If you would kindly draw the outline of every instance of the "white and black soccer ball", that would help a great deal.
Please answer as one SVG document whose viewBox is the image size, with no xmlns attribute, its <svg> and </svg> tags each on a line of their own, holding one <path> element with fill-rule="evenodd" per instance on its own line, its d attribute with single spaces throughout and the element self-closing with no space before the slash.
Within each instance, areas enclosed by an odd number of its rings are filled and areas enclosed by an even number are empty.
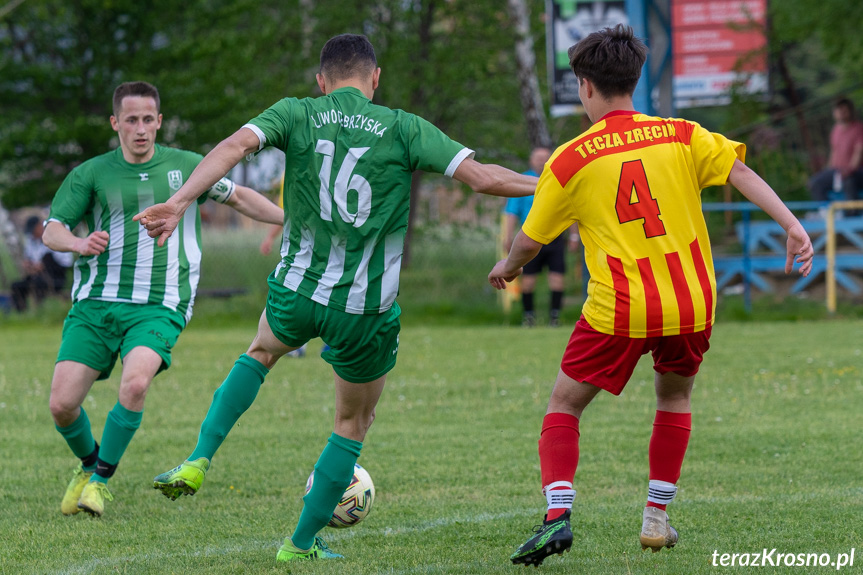
<svg viewBox="0 0 863 575">
<path fill-rule="evenodd" d="M 375 497 L 375 487 L 369 474 L 360 464 L 355 464 L 352 478 L 350 483 L 335 509 L 327 526 L 337 528 L 343 528 L 350 527 L 359 523 L 370 513 Z M 314 481 L 314 470 L 310 475 L 306 484 L 305 493 L 309 493 Z"/>
</svg>

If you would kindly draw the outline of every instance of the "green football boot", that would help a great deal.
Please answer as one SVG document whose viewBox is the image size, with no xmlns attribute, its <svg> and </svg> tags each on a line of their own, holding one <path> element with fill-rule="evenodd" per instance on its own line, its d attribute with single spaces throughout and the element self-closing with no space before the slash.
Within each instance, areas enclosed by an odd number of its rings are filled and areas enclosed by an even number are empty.
<svg viewBox="0 0 863 575">
<path fill-rule="evenodd" d="M 98 481 L 91 481 L 86 484 L 77 505 L 79 509 L 84 511 L 94 517 L 101 517 L 104 511 L 104 500 L 113 501 L 113 497 L 108 489 L 106 484 Z"/>
<path fill-rule="evenodd" d="M 566 511 L 560 518 L 550 521 L 546 521 L 534 528 L 535 535 L 519 547 L 510 558 L 513 564 L 533 565 L 538 568 L 548 556 L 555 554 L 562 554 L 571 548 L 573 537 L 570 527 L 570 511 Z"/>
<path fill-rule="evenodd" d="M 94 473 L 83 470 L 82 463 L 79 462 L 67 487 L 61 503 L 61 512 L 65 515 L 72 515 L 76 514 L 81 510 L 78 506 L 78 502 L 81 496 L 82 491 Z"/>
<path fill-rule="evenodd" d="M 186 461 L 173 469 L 155 477 L 153 485 L 154 489 L 160 490 L 164 495 L 174 501 L 181 495 L 194 495 L 200 488 L 210 464 L 206 458 L 200 458 L 194 461 Z"/>
<path fill-rule="evenodd" d="M 290 538 L 285 538 L 283 545 L 278 550 L 276 559 L 280 562 L 320 559 L 326 559 L 343 558 L 343 556 L 330 550 L 324 542 L 321 537 L 316 537 L 313 545 L 309 550 L 305 551 L 301 550 L 294 546 Z"/>
</svg>

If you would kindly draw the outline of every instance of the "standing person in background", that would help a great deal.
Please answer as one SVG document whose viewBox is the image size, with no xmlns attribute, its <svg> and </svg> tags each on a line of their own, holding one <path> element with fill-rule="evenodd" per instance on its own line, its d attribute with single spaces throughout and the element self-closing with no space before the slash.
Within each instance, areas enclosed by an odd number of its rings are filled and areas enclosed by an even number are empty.
<svg viewBox="0 0 863 575">
<path fill-rule="evenodd" d="M 38 303 L 49 294 L 59 294 L 65 289 L 68 271 L 74 261 L 71 253 L 56 252 L 47 247 L 43 242 L 44 225 L 41 218 L 37 216 L 30 216 L 25 225 L 25 235 L 23 255 L 23 266 L 24 278 L 12 283 L 11 288 L 12 301 L 16 311 L 22 312 L 27 309 L 28 299 L 31 294 Z"/>
<path fill-rule="evenodd" d="M 549 326 L 556 327 L 560 325 L 560 314 L 562 309 L 565 284 L 564 280 L 566 267 L 565 261 L 567 245 L 572 252 L 577 249 L 579 242 L 578 228 L 575 223 L 568 232 L 564 232 L 547 245 L 543 245 L 536 257 L 525 265 L 521 279 L 521 295 L 523 311 L 522 326 L 533 327 L 538 324 L 534 304 L 534 296 L 537 278 L 544 267 L 548 269 L 548 284 L 550 292 Z M 504 253 L 510 251 L 516 233 L 528 214 L 533 203 L 533 196 L 508 198 L 504 211 L 505 224 Z M 545 164 L 551 155 L 551 149 L 538 147 L 532 150 L 529 161 L 530 169 L 524 174 L 538 177 L 542 172 Z"/>
<path fill-rule="evenodd" d="M 814 200 L 825 202 L 829 199 L 828 195 L 831 190 L 841 191 L 845 200 L 855 200 L 859 191 L 863 189 L 863 122 L 857 119 L 853 102 L 846 98 L 840 98 L 833 107 L 834 124 L 830 133 L 830 150 L 828 167 L 814 175 L 809 182 L 810 191 Z"/>
<path fill-rule="evenodd" d="M 569 49 L 570 65 L 578 81 L 580 99 L 593 126 L 555 151 L 541 177 L 533 207 L 507 258 L 497 263 L 488 276 L 492 286 L 501 290 L 521 273 L 522 267 L 546 244 L 578 220 L 590 275 L 587 302 L 566 348 L 543 422 L 539 442 L 541 485 L 548 506 L 544 522 L 511 556 L 512 563 L 540 565 L 548 555 L 568 551 L 573 541 L 570 520 L 575 493 L 573 482 L 579 459 L 579 423 L 585 408 L 602 389 L 619 396 L 641 356 L 651 351 L 654 360 L 656 411 L 648 452 L 649 466 L 647 501 L 642 514 L 640 545 L 655 551 L 676 545 L 679 533 L 669 524 L 666 506 L 674 500 L 691 429 L 691 390 L 714 324 L 715 282 L 709 238 L 699 198 L 702 188 L 730 183 L 779 223 L 788 235 L 785 273 L 790 273 L 796 260 L 804 277 L 812 270 L 813 247 L 806 231 L 766 182 L 744 165 L 745 146 L 684 120 L 653 117 L 636 112 L 632 99 L 648 50 L 629 26 L 620 25 L 590 34 Z"/>
<path fill-rule="evenodd" d="M 170 236 L 185 210 L 211 185 L 246 155 L 274 145 L 286 154 L 285 227 L 282 260 L 268 279 L 269 295 L 255 338 L 216 392 L 199 432 L 197 445 L 184 463 L 154 478 L 154 486 L 172 499 L 199 490 L 216 451 L 241 415 L 251 406 L 268 372 L 283 355 L 319 336 L 332 347 L 321 355 L 333 367 L 335 384 L 335 426 L 314 468 L 315 479 L 294 530 L 277 552 L 277 561 L 338 558 L 317 535 L 326 525 L 351 479 L 388 373 L 395 365 L 399 346 L 400 308 L 396 300 L 408 216 L 412 173 L 417 169 L 443 174 L 469 185 L 474 191 L 500 196 L 531 195 L 538 179 L 472 160 L 473 151 L 450 139 L 432 124 L 415 115 L 371 103 L 381 74 L 371 42 L 363 35 L 345 34 L 331 38 L 321 50 L 318 84 L 323 97 L 280 100 L 226 139 L 208 154 L 179 193 L 164 204 L 150 207 L 136 217 L 161 244 Z"/>
<path fill-rule="evenodd" d="M 284 231 L 283 222 L 282 224 L 271 226 L 259 247 L 260 254 L 269 255 L 272 251 L 275 241 L 282 238 Z M 284 209 L 284 180 L 285 176 L 283 172 L 277 183 L 278 189 L 276 203 L 280 208 Z M 271 186 L 275 187 L 272 183 Z M 280 245 L 281 248 L 281 240 Z"/>
<path fill-rule="evenodd" d="M 200 273 L 201 251 L 201 230 L 198 204 L 189 210 L 167 250 L 155 250 L 155 242 L 131 219 L 136 212 L 154 203 L 165 201 L 180 188 L 202 157 L 195 153 L 157 145 L 154 140 L 161 125 L 160 100 L 157 88 L 145 82 L 126 82 L 115 88 L 111 124 L 119 137 L 120 147 L 83 163 L 70 172 L 55 195 L 43 239 L 52 250 L 80 254 L 75 266 L 72 293 L 73 305 L 65 321 L 52 382 L 49 404 L 56 428 L 80 461 L 62 499 L 61 512 L 69 516 L 82 510 L 96 517 L 103 515 L 106 501 L 114 498 L 106 486 L 142 420 L 145 397 L 154 376 L 171 365 L 171 350 L 191 316 Z M 284 212 L 256 191 L 223 178 L 209 186 L 199 203 L 210 198 L 258 221 L 280 224 Z M 88 416 L 82 405 L 95 381 L 108 378 L 119 355 L 123 364 L 118 400 L 107 416 L 100 445 L 94 440 Z M 81 239 L 71 232 L 81 222 L 86 222 L 90 233 Z"/>
</svg>

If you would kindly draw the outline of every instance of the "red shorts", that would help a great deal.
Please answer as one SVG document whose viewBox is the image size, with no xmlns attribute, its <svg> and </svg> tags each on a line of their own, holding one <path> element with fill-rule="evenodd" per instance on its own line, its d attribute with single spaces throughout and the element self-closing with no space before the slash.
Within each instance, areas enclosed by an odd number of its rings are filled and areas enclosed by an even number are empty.
<svg viewBox="0 0 863 575">
<path fill-rule="evenodd" d="M 683 377 L 691 377 L 697 373 L 705 353 L 709 348 L 710 327 L 700 332 L 680 335 L 634 338 L 604 334 L 594 330 L 582 316 L 578 321 L 566 348 L 560 369 L 567 375 L 577 381 L 588 383 L 617 395 L 621 393 L 631 376 L 640 357 L 650 351 L 654 360 L 654 370 L 661 374 L 672 372 Z"/>
</svg>

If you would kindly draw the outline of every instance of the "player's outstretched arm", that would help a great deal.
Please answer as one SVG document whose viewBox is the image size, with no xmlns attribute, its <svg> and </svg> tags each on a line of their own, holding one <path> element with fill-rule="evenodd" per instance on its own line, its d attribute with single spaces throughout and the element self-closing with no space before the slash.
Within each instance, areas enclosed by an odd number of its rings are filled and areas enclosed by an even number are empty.
<svg viewBox="0 0 863 575">
<path fill-rule="evenodd" d="M 475 192 L 504 197 L 516 197 L 533 195 L 538 181 L 537 177 L 524 175 L 494 164 L 484 164 L 469 158 L 463 161 L 453 174 L 453 178 L 470 186 Z"/>
<path fill-rule="evenodd" d="M 234 192 L 226 203 L 240 213 L 250 218 L 263 222 L 281 226 L 284 221 L 284 213 L 282 209 L 263 195 L 252 189 L 245 186 L 236 185 Z"/>
<path fill-rule="evenodd" d="M 800 222 L 786 206 L 767 183 L 757 174 L 740 161 L 736 159 L 728 179 L 744 196 L 763 210 L 782 226 L 788 235 L 786 247 L 787 253 L 785 273 L 790 273 L 795 262 L 800 264 L 799 272 L 804 276 L 808 276 L 812 268 L 812 261 L 814 252 L 810 238 Z"/>
<path fill-rule="evenodd" d="M 221 142 L 201 161 L 181 188 L 165 204 L 156 204 L 147 208 L 133 217 L 133 221 L 139 221 L 147 230 L 150 237 L 158 237 L 158 244 L 161 248 L 176 228 L 185 210 L 198 198 L 229 172 L 243 157 L 258 150 L 259 142 L 257 135 L 248 128 L 242 128 Z"/>
<path fill-rule="evenodd" d="M 534 258 L 541 249 L 542 244 L 527 236 L 523 231 L 519 231 L 514 241 L 511 249 L 507 258 L 498 262 L 490 272 L 488 278 L 490 284 L 495 288 L 501 290 L 506 288 L 506 283 L 512 281 L 522 273 L 523 266 Z"/>
<path fill-rule="evenodd" d="M 101 254 L 106 250 L 110 235 L 105 231 L 96 231 L 83 238 L 76 236 L 61 222 L 52 219 L 45 227 L 42 238 L 44 245 L 57 252 L 73 252 L 85 256 Z"/>
</svg>

